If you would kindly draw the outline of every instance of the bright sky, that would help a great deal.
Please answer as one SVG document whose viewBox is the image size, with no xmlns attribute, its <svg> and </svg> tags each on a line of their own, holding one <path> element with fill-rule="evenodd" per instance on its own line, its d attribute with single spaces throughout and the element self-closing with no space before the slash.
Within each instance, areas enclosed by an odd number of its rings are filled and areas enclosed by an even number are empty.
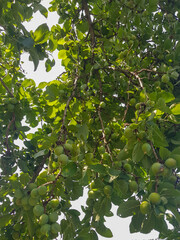
<svg viewBox="0 0 180 240">
<path fill-rule="evenodd" d="M 117 207 L 113 206 L 112 210 L 115 215 L 115 216 L 109 218 L 105 218 L 107 219 L 106 226 L 110 228 L 113 232 L 113 236 L 112 240 L 153 240 L 157 239 L 158 235 L 158 232 L 154 231 L 147 235 L 148 234 L 140 234 L 138 233 L 134 234 L 130 234 L 129 232 L 129 228 L 130 218 L 127 218 L 123 219 L 116 216 Z M 28 61 L 28 54 L 23 54 L 22 59 L 23 63 L 24 61 L 23 67 L 25 70 L 27 78 L 31 78 L 35 80 L 37 84 L 43 81 L 44 81 L 48 82 L 55 79 L 62 71 L 63 73 L 63 68 L 60 61 L 57 57 L 57 53 L 56 51 L 53 55 L 55 59 L 56 63 L 56 64 L 52 69 L 51 71 L 47 73 L 45 69 L 44 64 L 45 61 L 41 61 L 35 73 L 34 71 L 34 67 L 33 63 Z M 48 19 L 47 19 L 37 12 L 29 23 L 24 24 L 28 30 L 35 30 L 38 26 L 39 25 L 46 22 L 51 29 L 51 26 L 57 24 L 58 20 L 58 18 L 57 14 L 53 13 L 49 13 Z M 86 201 L 85 197 L 80 199 L 73 204 L 73 207 L 79 210 L 81 209 L 80 205 L 85 205 L 85 201 Z M 48 7 L 50 1 L 48 0 L 43 0 L 42 3 L 44 6 Z M 105 240 L 106 238 L 99 236 L 99 240 Z"/>
</svg>

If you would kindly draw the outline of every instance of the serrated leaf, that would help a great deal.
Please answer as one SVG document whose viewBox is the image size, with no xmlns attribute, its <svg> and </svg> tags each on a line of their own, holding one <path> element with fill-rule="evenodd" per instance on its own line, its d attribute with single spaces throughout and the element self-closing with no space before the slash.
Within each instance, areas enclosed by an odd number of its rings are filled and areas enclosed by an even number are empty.
<svg viewBox="0 0 180 240">
<path fill-rule="evenodd" d="M 141 161 L 144 156 L 144 152 L 142 150 L 142 144 L 143 143 L 139 142 L 137 143 L 136 143 L 133 149 L 132 155 L 132 159 L 134 162 L 138 162 Z"/>
<path fill-rule="evenodd" d="M 140 201 L 134 200 L 127 200 L 127 201 L 120 204 L 118 209 L 117 211 L 117 215 L 123 218 L 131 216 L 136 212 L 139 210 L 140 203 L 138 202 Z"/>
<path fill-rule="evenodd" d="M 159 154 L 161 158 L 161 159 L 165 161 L 170 155 L 172 153 L 166 148 L 162 147 L 161 146 L 159 150 Z"/>
<path fill-rule="evenodd" d="M 159 128 L 157 125 L 152 125 L 150 128 L 150 129 L 152 136 L 153 143 L 155 147 L 167 147 L 168 145 L 168 144 L 163 133 Z"/>
</svg>

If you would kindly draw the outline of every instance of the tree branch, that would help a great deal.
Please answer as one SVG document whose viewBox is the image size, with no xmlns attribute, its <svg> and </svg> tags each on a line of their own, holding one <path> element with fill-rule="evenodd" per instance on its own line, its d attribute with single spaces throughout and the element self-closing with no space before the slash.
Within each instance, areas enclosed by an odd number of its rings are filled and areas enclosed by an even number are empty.
<svg viewBox="0 0 180 240">
<path fill-rule="evenodd" d="M 12 97 L 14 97 L 13 93 L 12 93 L 5 83 L 2 79 L 1 77 L 0 80 L 0 81 L 6 90 L 10 95 Z"/>
<path fill-rule="evenodd" d="M 91 42 L 93 48 L 95 45 L 95 35 L 93 27 L 93 25 L 90 14 L 87 2 L 85 1 L 87 0 L 82 0 L 82 5 L 85 12 L 86 16 L 89 26 L 89 30 L 91 37 Z"/>
</svg>

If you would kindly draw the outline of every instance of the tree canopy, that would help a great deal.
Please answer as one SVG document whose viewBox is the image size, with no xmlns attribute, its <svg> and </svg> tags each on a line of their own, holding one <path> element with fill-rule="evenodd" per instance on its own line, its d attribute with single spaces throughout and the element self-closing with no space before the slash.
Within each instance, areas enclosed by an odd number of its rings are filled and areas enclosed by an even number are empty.
<svg viewBox="0 0 180 240">
<path fill-rule="evenodd" d="M 112 204 L 118 206 L 117 215 L 122 218 L 132 216 L 129 228 L 131 233 L 139 232 L 147 234 L 154 229 L 159 232 L 159 239 L 179 240 L 180 218 L 180 78 L 180 0 L 52 0 L 48 9 L 41 4 L 41 0 L 5 0 L 0 2 L 0 174 L 0 240 L 58 239 L 58 235 L 64 240 L 97 240 L 99 234 L 107 238 L 113 237 L 109 226 L 105 226 L 106 217 L 114 216 L 111 210 Z M 49 72 L 56 63 L 51 54 L 57 49 L 65 71 L 57 73 L 57 78 L 49 82 L 42 82 L 37 85 L 33 79 L 27 79 L 22 67 L 21 56 L 26 51 L 29 55 L 29 61 L 33 62 L 35 72 L 41 60 L 45 60 L 46 71 Z M 49 12 L 57 12 L 59 20 L 50 30 L 46 23 L 38 25 L 35 31 L 27 31 L 23 23 L 31 20 L 38 10 L 46 19 Z M 71 202 L 83 196 L 84 189 L 88 189 L 86 205 L 81 207 L 85 217 L 80 218 L 80 211 L 71 207 Z M 16 140 L 21 140 L 24 146 L 18 146 Z M 172 229 L 167 228 L 170 222 Z M 28 130 L 35 129 L 33 133 Z"/>
</svg>

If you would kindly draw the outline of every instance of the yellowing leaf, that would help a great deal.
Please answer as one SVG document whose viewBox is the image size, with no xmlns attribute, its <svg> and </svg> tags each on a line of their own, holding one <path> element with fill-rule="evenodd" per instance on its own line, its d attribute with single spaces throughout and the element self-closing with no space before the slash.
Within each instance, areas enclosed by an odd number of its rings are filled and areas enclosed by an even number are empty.
<svg viewBox="0 0 180 240">
<path fill-rule="evenodd" d="M 171 112 L 175 115 L 180 115 L 180 103 L 179 103 L 174 106 L 173 107 L 171 110 Z"/>
<path fill-rule="evenodd" d="M 58 58 L 63 60 L 67 58 L 67 53 L 66 55 L 67 51 L 65 50 L 60 50 L 58 54 Z"/>
</svg>

